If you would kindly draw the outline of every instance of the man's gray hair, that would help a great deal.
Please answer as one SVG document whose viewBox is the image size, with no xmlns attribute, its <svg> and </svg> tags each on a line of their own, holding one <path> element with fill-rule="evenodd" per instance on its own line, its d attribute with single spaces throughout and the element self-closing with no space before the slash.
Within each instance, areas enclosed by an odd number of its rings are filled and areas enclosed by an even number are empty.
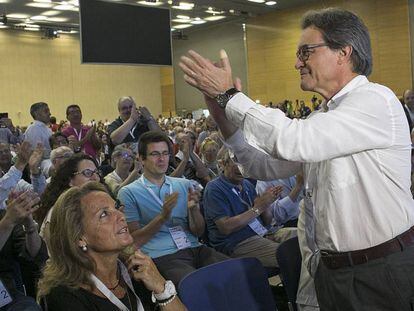
<svg viewBox="0 0 414 311">
<path fill-rule="evenodd" d="M 307 12 L 302 19 L 302 30 L 312 26 L 313 26 L 319 29 L 323 36 L 325 43 L 332 49 L 336 50 L 347 46 L 351 46 L 353 50 L 351 56 L 351 60 L 353 64 L 353 72 L 367 76 L 372 73 L 372 55 L 370 38 L 368 30 L 362 20 L 356 15 L 349 11 L 337 8 L 328 8 L 320 10 Z"/>
<path fill-rule="evenodd" d="M 38 102 L 33 104 L 32 104 L 30 108 L 30 113 L 32 117 L 32 118 L 36 120 L 36 115 L 38 111 L 44 107 L 49 106 L 45 103 L 43 102 Z"/>
</svg>

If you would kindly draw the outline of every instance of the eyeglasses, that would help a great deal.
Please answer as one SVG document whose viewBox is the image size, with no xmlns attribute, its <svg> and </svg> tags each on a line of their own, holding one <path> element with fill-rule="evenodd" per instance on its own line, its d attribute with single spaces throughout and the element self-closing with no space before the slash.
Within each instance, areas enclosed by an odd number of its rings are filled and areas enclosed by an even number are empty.
<svg viewBox="0 0 414 311">
<path fill-rule="evenodd" d="M 130 106 L 125 106 L 120 108 L 121 111 L 125 111 L 130 110 L 132 109 L 133 105 L 128 105 Z"/>
<path fill-rule="evenodd" d="M 156 151 L 150 153 L 147 155 L 153 157 L 157 158 L 166 157 L 170 156 L 170 152 L 169 151 L 165 151 L 161 153 Z"/>
<path fill-rule="evenodd" d="M 326 43 L 322 43 L 318 44 L 315 44 L 303 45 L 299 47 L 296 53 L 296 57 L 302 62 L 306 62 L 309 58 L 311 53 L 313 53 L 313 49 L 320 47 L 328 46 L 328 44 Z"/>
<path fill-rule="evenodd" d="M 130 160 L 134 159 L 134 156 L 133 155 L 126 152 L 124 152 L 120 154 L 120 157 L 124 159 L 130 159 Z"/>
<path fill-rule="evenodd" d="M 78 175 L 81 174 L 86 177 L 89 178 L 93 176 L 95 174 L 97 174 L 99 176 L 101 175 L 100 171 L 97 169 L 94 170 L 86 169 L 80 172 L 75 172 L 74 175 Z"/>
</svg>

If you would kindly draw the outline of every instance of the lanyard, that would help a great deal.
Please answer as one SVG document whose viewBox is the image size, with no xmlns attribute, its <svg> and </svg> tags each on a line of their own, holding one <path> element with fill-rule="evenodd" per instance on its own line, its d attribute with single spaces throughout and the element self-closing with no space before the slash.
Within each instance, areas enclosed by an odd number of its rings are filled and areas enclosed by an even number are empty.
<svg viewBox="0 0 414 311">
<path fill-rule="evenodd" d="M 122 311 L 129 311 L 129 309 L 123 304 L 121 300 L 117 297 L 106 287 L 104 283 L 100 280 L 93 274 L 91 274 L 91 277 L 92 281 L 98 290 L 115 305 Z M 132 286 L 131 278 L 130 277 L 125 266 L 119 261 L 118 262 L 118 267 L 119 265 L 121 271 L 121 275 L 128 287 L 133 293 L 135 295 L 137 302 L 137 310 L 140 311 L 144 311 L 144 309 L 141 302 L 139 298 L 136 294 Z"/>
<path fill-rule="evenodd" d="M 80 141 L 82 137 L 81 138 L 82 134 L 82 126 L 79 132 L 73 127 L 73 129 L 76 134 L 78 138 L 78 141 Z"/>
<path fill-rule="evenodd" d="M 135 140 L 135 137 L 134 132 L 137 126 L 137 121 L 135 124 L 129 132 L 130 136 Z M 126 123 L 122 120 L 121 118 L 122 123 Z"/>
<path fill-rule="evenodd" d="M 246 202 L 246 201 L 242 199 L 241 194 L 238 190 L 235 189 L 237 188 L 232 188 L 233 193 L 238 197 L 241 203 L 246 205 L 248 208 L 252 208 L 253 205 L 249 196 L 247 190 L 245 192 L 249 201 L 250 202 Z"/>
<path fill-rule="evenodd" d="M 140 181 L 143 185 L 145 187 L 156 202 L 162 207 L 164 203 L 163 202 L 154 192 L 151 188 L 146 185 L 144 179 L 144 175 L 142 175 L 139 179 Z M 173 191 L 172 189 L 172 185 L 170 183 L 169 188 L 169 195 L 171 195 Z"/>
</svg>

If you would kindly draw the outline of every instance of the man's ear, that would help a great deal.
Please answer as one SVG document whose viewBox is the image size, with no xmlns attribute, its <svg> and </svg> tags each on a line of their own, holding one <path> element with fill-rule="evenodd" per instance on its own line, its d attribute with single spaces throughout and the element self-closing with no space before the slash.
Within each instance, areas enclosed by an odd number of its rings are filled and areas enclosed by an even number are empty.
<svg viewBox="0 0 414 311">
<path fill-rule="evenodd" d="M 340 49 L 339 52 L 338 64 L 341 64 L 348 63 L 350 60 L 353 50 L 352 46 L 345 46 Z"/>
</svg>

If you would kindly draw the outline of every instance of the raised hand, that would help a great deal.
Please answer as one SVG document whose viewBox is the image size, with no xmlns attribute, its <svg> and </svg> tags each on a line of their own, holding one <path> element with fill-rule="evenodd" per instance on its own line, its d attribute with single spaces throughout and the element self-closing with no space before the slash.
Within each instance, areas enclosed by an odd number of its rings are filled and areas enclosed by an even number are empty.
<svg viewBox="0 0 414 311">
<path fill-rule="evenodd" d="M 40 169 L 39 169 L 41 161 L 42 161 L 44 150 L 44 148 L 42 143 L 38 143 L 36 147 L 33 151 L 29 159 L 28 163 L 29 165 L 30 171 L 33 175 L 37 175 L 40 173 Z"/>
<path fill-rule="evenodd" d="M 267 209 L 270 205 L 272 203 L 275 201 L 278 195 L 278 194 L 275 193 L 275 191 L 265 191 L 261 196 L 256 198 L 254 201 L 254 207 L 258 208 L 260 212 L 262 212 Z"/>
<path fill-rule="evenodd" d="M 9 196 L 7 203 L 7 207 L 6 212 L 4 218 L 14 225 L 20 224 L 24 224 L 26 225 L 32 222 L 32 215 L 38 208 L 37 204 L 39 203 L 40 199 L 38 195 L 31 191 L 26 191 L 21 193 L 12 192 Z"/>
<path fill-rule="evenodd" d="M 194 51 L 190 50 L 187 56 L 182 56 L 179 65 L 185 74 L 184 77 L 185 81 L 192 86 L 197 88 L 206 95 L 211 98 L 215 97 L 219 94 L 223 93 L 234 86 L 230 62 L 226 53 L 223 49 L 220 52 L 220 66 L 218 66 Z"/>
<path fill-rule="evenodd" d="M 178 200 L 178 194 L 179 193 L 175 192 L 170 195 L 167 195 L 165 198 L 164 203 L 162 207 L 161 215 L 164 220 L 165 221 L 169 220 L 172 210 L 176 205 Z"/>
<path fill-rule="evenodd" d="M 195 190 L 191 187 L 189 188 L 188 197 L 188 209 L 190 210 L 194 208 L 199 206 L 199 202 L 201 195 L 200 191 L 199 190 Z"/>
<path fill-rule="evenodd" d="M 28 141 L 24 141 L 20 146 L 17 151 L 17 155 L 16 166 L 17 168 L 23 170 L 29 161 L 32 152 L 32 148 L 31 145 Z"/>
<path fill-rule="evenodd" d="M 147 107 L 143 106 L 141 108 L 141 105 L 138 109 L 139 114 L 142 115 L 143 118 L 148 121 L 148 120 L 152 118 L 152 116 L 150 112 Z"/>
<path fill-rule="evenodd" d="M 156 266 L 150 257 L 144 254 L 140 250 L 136 250 L 134 254 L 130 256 L 127 262 L 127 267 L 129 271 L 133 278 L 137 281 L 142 281 L 147 289 L 150 291 L 154 291 L 157 295 L 164 291 L 165 285 L 166 280 L 162 277 L 158 270 Z"/>
</svg>

